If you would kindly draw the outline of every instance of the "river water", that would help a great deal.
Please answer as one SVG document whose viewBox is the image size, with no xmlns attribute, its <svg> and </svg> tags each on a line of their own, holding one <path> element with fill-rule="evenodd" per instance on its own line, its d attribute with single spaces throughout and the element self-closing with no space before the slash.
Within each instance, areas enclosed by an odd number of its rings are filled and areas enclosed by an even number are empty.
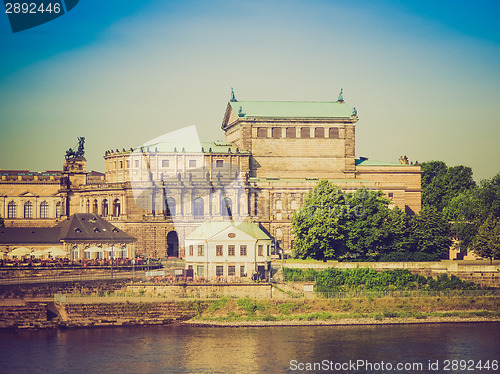
<svg viewBox="0 0 500 374">
<path fill-rule="evenodd" d="M 491 367 L 493 360 L 500 360 L 500 323 L 453 324 L 354 326 L 282 327 L 255 327 L 225 328 L 168 326 L 127 327 L 32 331 L 4 331 L 0 333 L 0 373 L 255 373 L 319 373 L 487 373 L 500 372 Z M 490 367 L 485 369 L 488 359 Z"/>
</svg>

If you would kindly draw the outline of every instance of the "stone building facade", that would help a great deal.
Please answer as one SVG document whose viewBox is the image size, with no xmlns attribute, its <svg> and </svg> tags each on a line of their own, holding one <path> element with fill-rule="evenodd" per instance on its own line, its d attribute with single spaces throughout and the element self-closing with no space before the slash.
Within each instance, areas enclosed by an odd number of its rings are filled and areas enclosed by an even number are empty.
<svg viewBox="0 0 500 374">
<path fill-rule="evenodd" d="M 383 191 L 393 204 L 410 213 L 418 213 L 420 209 L 420 167 L 403 160 L 398 163 L 375 162 L 355 155 L 355 128 L 358 118 L 356 109 L 348 106 L 340 93 L 338 101 L 324 102 L 279 102 L 237 101 L 234 95 L 226 108 L 222 124 L 226 141 L 205 143 L 187 139 L 175 142 L 161 141 L 132 149 L 110 150 L 105 152 L 105 174 L 86 171 L 85 159 L 81 157 L 66 158 L 62 171 L 35 173 L 24 171 L 0 171 L 0 215 L 5 218 L 5 226 L 46 226 L 48 222 L 54 224 L 74 213 L 96 213 L 137 239 L 136 253 L 157 257 L 185 255 L 184 241 L 186 237 L 205 221 L 248 220 L 259 223 L 284 251 L 290 251 L 293 245 L 293 236 L 291 232 L 291 215 L 302 205 L 304 197 L 322 178 L 340 186 L 344 191 L 353 191 L 361 187 Z"/>
</svg>

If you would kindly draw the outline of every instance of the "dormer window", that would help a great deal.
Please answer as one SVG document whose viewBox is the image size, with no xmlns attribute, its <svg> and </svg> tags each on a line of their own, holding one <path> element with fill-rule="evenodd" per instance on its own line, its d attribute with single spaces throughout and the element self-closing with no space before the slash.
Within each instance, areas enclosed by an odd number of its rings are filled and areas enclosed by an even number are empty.
<svg viewBox="0 0 500 374">
<path fill-rule="evenodd" d="M 77 228 L 74 229 L 75 233 L 81 233 L 81 229 L 77 227 Z"/>
<path fill-rule="evenodd" d="M 96 228 L 92 231 L 94 231 L 94 233 L 100 233 L 100 229 L 98 228 Z"/>
<path fill-rule="evenodd" d="M 117 233 L 120 231 L 115 227 L 116 228 L 113 228 L 112 232 Z"/>
</svg>

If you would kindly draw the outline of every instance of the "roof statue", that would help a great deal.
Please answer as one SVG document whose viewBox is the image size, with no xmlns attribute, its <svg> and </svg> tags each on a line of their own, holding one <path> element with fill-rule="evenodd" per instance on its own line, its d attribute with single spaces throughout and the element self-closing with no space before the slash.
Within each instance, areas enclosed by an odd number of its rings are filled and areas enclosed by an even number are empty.
<svg viewBox="0 0 500 374">
<path fill-rule="evenodd" d="M 354 106 L 353 108 L 352 112 L 352 116 L 357 116 L 357 110 Z"/>
<path fill-rule="evenodd" d="M 237 102 L 237 98 L 236 100 L 235 95 L 233 88 L 231 86 L 231 97 L 230 101 L 233 102 Z"/>
<path fill-rule="evenodd" d="M 68 151 L 67 149 L 65 157 L 67 159 L 78 157 L 84 157 L 85 152 L 84 149 L 85 137 L 78 137 L 78 142 L 77 149 L 75 152 L 71 147 Z"/>
<path fill-rule="evenodd" d="M 338 100 L 336 101 L 340 102 L 344 102 L 343 95 L 342 96 L 343 91 L 342 87 L 341 89 L 338 97 Z"/>
</svg>

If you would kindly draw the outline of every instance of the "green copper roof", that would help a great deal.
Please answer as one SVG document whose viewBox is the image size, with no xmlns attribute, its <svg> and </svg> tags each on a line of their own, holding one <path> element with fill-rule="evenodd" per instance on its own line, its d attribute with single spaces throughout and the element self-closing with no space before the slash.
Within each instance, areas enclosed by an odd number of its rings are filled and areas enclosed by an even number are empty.
<svg viewBox="0 0 500 374">
<path fill-rule="evenodd" d="M 370 160 L 366 159 L 367 160 L 360 159 L 356 159 L 355 162 L 356 166 L 412 166 L 412 165 L 396 163 L 392 162 L 387 162 Z"/>
<path fill-rule="evenodd" d="M 256 118 L 260 117 L 265 118 L 341 118 L 352 119 L 353 109 L 344 102 L 316 102 L 294 101 L 231 101 L 230 104 L 233 110 L 239 117 L 248 118 Z"/>
<path fill-rule="evenodd" d="M 231 221 L 209 222 L 207 221 L 202 224 L 194 231 L 186 237 L 186 239 L 203 240 L 207 240 L 229 227 L 232 226 L 244 232 L 252 237 L 256 239 L 268 240 L 271 238 L 260 229 L 258 225 L 252 222 L 248 221 Z"/>
</svg>

